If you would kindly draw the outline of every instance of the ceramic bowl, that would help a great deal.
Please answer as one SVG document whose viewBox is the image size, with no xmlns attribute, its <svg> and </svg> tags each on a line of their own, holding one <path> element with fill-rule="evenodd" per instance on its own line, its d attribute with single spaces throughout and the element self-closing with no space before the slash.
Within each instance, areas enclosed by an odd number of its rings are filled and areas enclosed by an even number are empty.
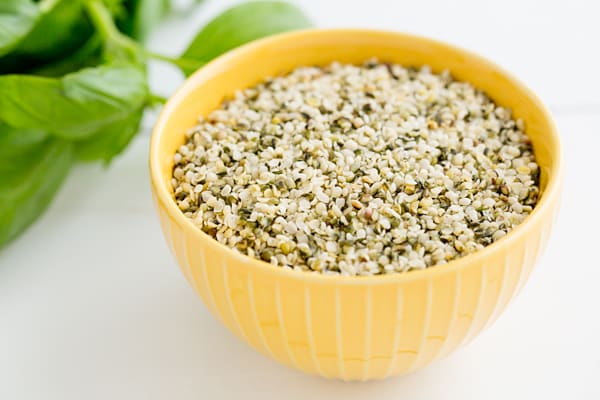
<svg viewBox="0 0 600 400">
<path fill-rule="evenodd" d="M 558 208 L 562 174 L 561 149 L 557 130 L 546 108 L 530 90 L 503 69 L 475 54 L 437 41 L 400 33 L 363 30 L 308 30 L 279 35 L 256 41 L 227 53 L 211 62 L 191 76 L 167 103 L 154 128 L 150 152 L 150 167 L 153 195 L 165 237 L 190 285 L 200 296 L 210 311 L 232 332 L 260 352 L 284 364 L 312 374 L 348 380 L 367 380 L 402 374 L 419 369 L 470 341 L 497 318 L 524 285 L 547 242 Z M 497 104 L 511 109 L 516 117 L 523 119 L 541 169 L 541 197 L 532 214 L 519 226 L 503 238 L 482 250 L 444 265 L 406 273 L 366 277 L 329 276 L 283 269 L 241 254 L 219 243 L 192 224 L 176 206 L 170 182 L 175 151 L 184 141 L 184 132 L 194 126 L 198 117 L 216 109 L 224 98 L 269 76 L 285 73 L 299 66 L 328 64 L 333 61 L 360 63 L 371 57 L 408 66 L 429 65 L 436 73 L 448 68 L 456 79 L 469 82 L 489 95 Z"/>
</svg>

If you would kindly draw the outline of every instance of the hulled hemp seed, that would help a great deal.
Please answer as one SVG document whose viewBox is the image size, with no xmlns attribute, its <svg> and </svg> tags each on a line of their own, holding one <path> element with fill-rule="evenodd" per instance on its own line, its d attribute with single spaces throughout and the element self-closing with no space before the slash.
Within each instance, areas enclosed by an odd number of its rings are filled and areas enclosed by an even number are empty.
<svg viewBox="0 0 600 400">
<path fill-rule="evenodd" d="M 286 268 L 330 274 L 368 275 L 403 272 L 442 264 L 479 250 L 504 236 L 530 214 L 539 196 L 539 169 L 521 120 L 512 120 L 510 111 L 497 105 L 483 93 L 467 83 L 454 80 L 448 72 L 434 75 L 428 67 L 416 69 L 369 60 L 360 66 L 334 63 L 326 67 L 301 67 L 284 76 L 276 77 L 237 93 L 187 133 L 185 142 L 175 154 L 172 184 L 177 205 L 199 228 L 220 242 L 247 255 Z"/>
</svg>

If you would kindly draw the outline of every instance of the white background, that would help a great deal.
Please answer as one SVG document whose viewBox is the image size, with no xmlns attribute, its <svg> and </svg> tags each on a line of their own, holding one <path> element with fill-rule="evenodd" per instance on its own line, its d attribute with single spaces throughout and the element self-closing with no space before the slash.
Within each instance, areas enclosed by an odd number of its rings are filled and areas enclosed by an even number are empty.
<svg viewBox="0 0 600 400">
<path fill-rule="evenodd" d="M 522 293 L 495 325 L 462 350 L 414 375 L 370 383 L 345 383 L 307 376 L 281 366 L 251 350 L 215 321 L 189 288 L 164 243 L 150 199 L 147 160 L 148 139 L 152 116 L 128 150 L 107 169 L 95 164 L 75 168 L 49 210 L 26 234 L 0 251 L 0 400 L 36 399 L 61 400 L 80 399 L 303 399 L 322 398 L 333 399 L 600 399 L 600 391 L 600 229 L 598 176 L 600 172 L 600 109 L 599 2 L 591 1 L 411 1 L 363 0 L 359 1 L 297 0 L 320 27 L 368 27 L 407 31 L 448 41 L 485 55 L 512 71 L 536 91 L 549 106 L 559 126 L 564 143 L 567 169 L 563 208 L 547 252 Z M 185 19 L 172 18 L 157 30 L 148 43 L 153 50 L 175 55 L 181 51 L 201 24 L 233 1 L 208 1 Z M 181 75 L 164 66 L 153 65 L 151 78 L 156 91 L 168 95 L 181 81 Z"/>
</svg>

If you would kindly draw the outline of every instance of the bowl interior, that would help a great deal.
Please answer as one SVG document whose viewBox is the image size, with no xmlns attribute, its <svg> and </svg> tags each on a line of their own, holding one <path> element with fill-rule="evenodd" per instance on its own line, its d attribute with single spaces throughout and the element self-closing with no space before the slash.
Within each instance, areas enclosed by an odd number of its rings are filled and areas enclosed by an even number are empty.
<svg viewBox="0 0 600 400">
<path fill-rule="evenodd" d="M 472 53 L 428 39 L 398 33 L 362 30 L 309 30 L 280 35 L 257 41 L 225 54 L 192 75 L 166 105 L 154 129 L 150 154 L 151 171 L 155 187 L 160 194 L 172 194 L 170 183 L 173 165 L 173 154 L 184 141 L 184 133 L 196 124 L 197 118 L 201 115 L 205 116 L 218 107 L 222 101 L 236 91 L 254 85 L 267 77 L 285 73 L 299 66 L 325 65 L 333 61 L 348 63 L 360 63 L 369 58 L 376 57 L 381 61 L 398 63 L 408 66 L 429 65 L 435 73 L 448 69 L 457 80 L 467 81 L 484 92 L 498 104 L 512 110 L 514 116 L 524 120 L 526 132 L 532 141 L 537 161 L 541 168 L 541 198 L 535 211 L 542 205 L 549 185 L 558 186 L 560 156 L 559 139 L 551 118 L 543 105 L 531 91 L 509 74 L 494 64 Z M 170 213 L 182 215 L 171 200 L 171 205 L 165 204 Z"/>
</svg>

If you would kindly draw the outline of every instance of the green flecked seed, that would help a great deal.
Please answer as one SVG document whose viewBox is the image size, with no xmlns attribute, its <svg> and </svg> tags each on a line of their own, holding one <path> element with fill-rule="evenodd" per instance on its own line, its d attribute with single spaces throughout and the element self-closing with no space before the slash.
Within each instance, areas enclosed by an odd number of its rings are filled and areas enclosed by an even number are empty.
<svg viewBox="0 0 600 400">
<path fill-rule="evenodd" d="M 294 243 L 290 241 L 287 241 L 280 244 L 279 247 L 283 253 L 284 254 L 286 255 L 293 251 L 295 247 L 295 245 Z"/>
<path fill-rule="evenodd" d="M 269 262 L 270 262 L 274 254 L 272 250 L 268 249 L 267 249 L 260 251 L 260 256 L 262 260 Z"/>
</svg>

